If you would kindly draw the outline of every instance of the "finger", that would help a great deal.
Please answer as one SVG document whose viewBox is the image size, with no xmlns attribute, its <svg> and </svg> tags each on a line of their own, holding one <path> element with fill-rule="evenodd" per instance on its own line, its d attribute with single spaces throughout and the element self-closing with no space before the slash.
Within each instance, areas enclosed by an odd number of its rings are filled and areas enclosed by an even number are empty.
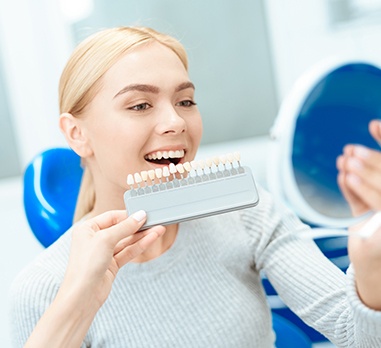
<svg viewBox="0 0 381 348">
<path fill-rule="evenodd" d="M 369 124 L 369 131 L 374 139 L 379 143 L 381 142 L 381 122 L 378 120 L 372 120 Z"/>
<path fill-rule="evenodd" d="M 350 157 L 345 163 L 345 169 L 347 173 L 352 174 L 358 177 L 371 188 L 375 190 L 379 194 L 381 199 L 381 166 L 379 169 L 377 164 L 379 163 L 375 164 L 369 161 L 365 161 L 362 159 L 355 157 Z M 373 162 L 378 162 L 377 160 Z"/>
<path fill-rule="evenodd" d="M 114 252 L 114 254 L 116 254 L 129 245 L 135 243 L 150 233 L 150 229 L 138 232 L 137 232 L 119 241 L 115 247 Z"/>
<path fill-rule="evenodd" d="M 345 162 L 346 160 L 344 155 L 341 155 L 337 157 L 336 162 L 336 168 L 340 171 L 344 171 L 345 169 Z"/>
<path fill-rule="evenodd" d="M 342 173 L 339 173 L 338 178 L 338 184 L 341 191 L 344 197 L 348 203 L 354 216 L 357 216 L 362 214 L 369 210 L 369 208 L 359 196 L 355 194 L 355 192 L 351 190 L 346 181 L 346 174 Z"/>
<path fill-rule="evenodd" d="M 354 147 L 354 149 L 353 156 L 349 158 L 355 158 L 360 161 L 368 167 L 374 169 L 374 171 L 378 173 L 381 172 L 381 152 L 378 150 L 374 150 L 361 145 L 358 145 Z"/>
<path fill-rule="evenodd" d="M 355 145 L 349 144 L 345 146 L 343 150 L 343 154 L 346 156 L 352 156 L 353 154 Z"/>
<path fill-rule="evenodd" d="M 83 223 L 87 225 L 96 232 L 110 227 L 126 219 L 127 215 L 126 211 L 124 210 L 112 210 L 114 211 L 109 211 L 96 216 L 86 221 Z"/>
<path fill-rule="evenodd" d="M 362 180 L 360 177 L 353 174 L 348 174 L 346 178 L 346 182 L 348 186 L 353 193 L 355 195 L 361 198 L 361 199 L 370 209 L 377 210 L 381 210 L 381 191 L 377 190 L 374 186 L 370 186 L 367 181 Z"/>
<path fill-rule="evenodd" d="M 126 247 L 126 248 L 122 249 L 118 254 L 114 255 L 114 257 L 117 263 L 119 268 L 120 268 L 130 261 L 134 259 L 149 248 L 155 241 L 165 233 L 165 226 L 155 226 L 146 231 L 149 232 L 141 239 L 135 243 Z"/>
<path fill-rule="evenodd" d="M 110 246 L 114 249 L 117 243 L 123 239 L 137 232 L 143 225 L 146 220 L 146 212 L 142 210 L 136 212 L 127 218 L 110 227 L 99 232 L 99 234 L 105 235 L 105 237 L 108 241 Z"/>
</svg>

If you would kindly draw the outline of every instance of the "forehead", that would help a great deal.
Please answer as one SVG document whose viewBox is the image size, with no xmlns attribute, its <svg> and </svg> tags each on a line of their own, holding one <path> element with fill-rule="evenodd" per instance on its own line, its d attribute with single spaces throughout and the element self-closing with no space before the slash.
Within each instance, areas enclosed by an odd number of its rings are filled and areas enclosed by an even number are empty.
<svg viewBox="0 0 381 348">
<path fill-rule="evenodd" d="M 157 42 L 152 42 L 137 47 L 129 51 L 125 54 L 104 74 L 103 81 L 105 83 L 110 82 L 114 84 L 119 82 L 123 84 L 130 83 L 149 83 L 162 79 L 167 80 L 172 77 L 177 77 L 181 79 L 187 78 L 188 74 L 183 64 L 177 54 L 169 48 Z"/>
</svg>

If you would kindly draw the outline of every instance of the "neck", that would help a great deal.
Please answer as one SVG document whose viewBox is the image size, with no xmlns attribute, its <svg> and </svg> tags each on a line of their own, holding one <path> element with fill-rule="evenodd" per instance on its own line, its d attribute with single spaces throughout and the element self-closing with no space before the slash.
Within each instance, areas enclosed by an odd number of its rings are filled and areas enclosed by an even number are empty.
<svg viewBox="0 0 381 348">
<path fill-rule="evenodd" d="M 151 247 L 134 259 L 132 262 L 139 263 L 147 262 L 160 256 L 168 250 L 173 244 L 176 238 L 178 230 L 178 224 L 174 225 L 170 225 L 166 226 L 166 232 L 159 238 L 156 241 Z"/>
</svg>

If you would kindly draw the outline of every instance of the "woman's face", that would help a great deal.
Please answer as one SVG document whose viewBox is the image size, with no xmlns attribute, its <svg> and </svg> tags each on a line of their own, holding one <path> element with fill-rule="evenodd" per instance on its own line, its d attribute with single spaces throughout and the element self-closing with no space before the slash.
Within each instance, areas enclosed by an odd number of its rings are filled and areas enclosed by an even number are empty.
<svg viewBox="0 0 381 348">
<path fill-rule="evenodd" d="M 112 190 L 116 188 L 126 190 L 126 175 L 169 165 L 170 162 L 183 163 L 194 158 L 201 139 L 202 131 L 202 124 L 200 115 L 194 99 L 194 88 L 181 61 L 173 51 L 156 42 L 138 47 L 126 54 L 109 69 L 103 77 L 101 83 L 102 87 L 89 106 L 81 121 L 93 153 L 87 160 L 96 182 Z"/>
</svg>

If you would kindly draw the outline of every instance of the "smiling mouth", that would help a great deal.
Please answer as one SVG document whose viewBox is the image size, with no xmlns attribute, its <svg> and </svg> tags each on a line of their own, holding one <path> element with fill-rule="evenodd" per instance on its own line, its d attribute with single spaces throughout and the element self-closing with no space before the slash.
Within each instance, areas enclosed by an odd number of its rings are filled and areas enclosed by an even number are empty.
<svg viewBox="0 0 381 348">
<path fill-rule="evenodd" d="M 162 165 L 168 165 L 172 163 L 176 165 L 180 163 L 181 159 L 183 158 L 185 154 L 185 150 L 178 150 L 174 151 L 170 150 L 172 151 L 159 151 L 148 154 L 144 156 L 145 160 L 151 163 Z"/>
</svg>

